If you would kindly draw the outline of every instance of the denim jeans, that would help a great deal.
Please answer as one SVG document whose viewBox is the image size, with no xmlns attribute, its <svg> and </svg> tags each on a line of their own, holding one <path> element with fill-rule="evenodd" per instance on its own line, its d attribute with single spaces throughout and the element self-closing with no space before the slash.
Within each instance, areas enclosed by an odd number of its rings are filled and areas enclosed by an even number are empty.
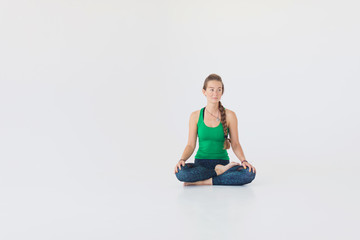
<svg viewBox="0 0 360 240">
<path fill-rule="evenodd" d="M 178 180 L 184 182 L 194 182 L 208 179 L 212 178 L 213 185 L 243 185 L 251 182 L 254 180 L 256 173 L 252 172 L 254 171 L 249 172 L 249 168 L 245 169 L 241 166 L 235 166 L 229 169 L 222 174 L 218 176 L 214 169 L 217 164 L 226 165 L 230 162 L 229 160 L 213 159 L 195 159 L 195 163 L 185 163 L 185 166 L 181 166 L 181 170 L 179 170 L 175 174 Z"/>
</svg>

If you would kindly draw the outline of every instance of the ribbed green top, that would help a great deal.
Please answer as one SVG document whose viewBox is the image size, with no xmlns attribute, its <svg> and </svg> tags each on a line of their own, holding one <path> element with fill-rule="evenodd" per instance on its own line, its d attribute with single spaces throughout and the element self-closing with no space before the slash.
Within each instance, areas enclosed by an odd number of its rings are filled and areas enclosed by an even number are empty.
<svg viewBox="0 0 360 240">
<path fill-rule="evenodd" d="M 227 149 L 223 149 L 224 145 L 224 137 L 223 124 L 221 123 L 216 127 L 209 127 L 205 125 L 203 118 L 203 114 L 205 107 L 200 110 L 199 119 L 197 125 L 198 129 L 199 147 L 194 159 L 215 159 L 230 160 L 228 154 Z M 228 130 L 229 133 L 229 127 Z"/>
</svg>

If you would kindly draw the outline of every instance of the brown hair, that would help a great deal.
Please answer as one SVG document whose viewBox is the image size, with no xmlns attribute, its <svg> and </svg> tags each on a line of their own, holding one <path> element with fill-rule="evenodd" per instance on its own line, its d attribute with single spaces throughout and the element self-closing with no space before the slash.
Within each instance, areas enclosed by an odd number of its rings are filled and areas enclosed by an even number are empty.
<svg viewBox="0 0 360 240">
<path fill-rule="evenodd" d="M 225 110 L 220 100 L 219 102 L 218 109 L 219 109 L 221 116 L 221 122 L 223 126 L 224 136 L 224 148 L 222 149 L 229 149 L 231 141 L 230 138 L 225 138 L 228 134 Z M 207 85 L 209 81 L 214 80 L 221 82 L 222 86 L 222 95 L 224 92 L 224 85 L 220 76 L 216 74 L 210 74 L 205 80 L 203 85 L 203 89 L 205 90 L 207 89 Z"/>
</svg>

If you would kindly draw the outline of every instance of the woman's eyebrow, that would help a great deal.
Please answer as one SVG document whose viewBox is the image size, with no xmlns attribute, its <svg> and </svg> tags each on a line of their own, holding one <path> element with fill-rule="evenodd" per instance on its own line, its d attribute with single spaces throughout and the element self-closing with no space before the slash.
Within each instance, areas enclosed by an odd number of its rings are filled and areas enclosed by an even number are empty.
<svg viewBox="0 0 360 240">
<path fill-rule="evenodd" d="M 215 88 L 213 87 L 208 87 L 211 88 Z M 223 87 L 219 87 L 217 88 L 221 88 Z"/>
</svg>

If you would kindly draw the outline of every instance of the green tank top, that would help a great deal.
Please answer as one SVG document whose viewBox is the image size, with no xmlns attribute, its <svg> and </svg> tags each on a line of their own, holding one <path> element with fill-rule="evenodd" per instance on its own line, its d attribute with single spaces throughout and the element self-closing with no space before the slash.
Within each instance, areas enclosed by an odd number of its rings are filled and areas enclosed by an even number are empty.
<svg viewBox="0 0 360 240">
<path fill-rule="evenodd" d="M 204 120 L 204 113 L 205 107 L 200 110 L 199 119 L 197 125 L 198 129 L 199 147 L 194 159 L 213 159 L 230 160 L 228 154 L 227 149 L 223 149 L 224 145 L 224 137 L 223 124 L 221 123 L 216 127 L 209 127 L 205 125 Z M 229 133 L 229 127 L 228 130 Z"/>
</svg>

